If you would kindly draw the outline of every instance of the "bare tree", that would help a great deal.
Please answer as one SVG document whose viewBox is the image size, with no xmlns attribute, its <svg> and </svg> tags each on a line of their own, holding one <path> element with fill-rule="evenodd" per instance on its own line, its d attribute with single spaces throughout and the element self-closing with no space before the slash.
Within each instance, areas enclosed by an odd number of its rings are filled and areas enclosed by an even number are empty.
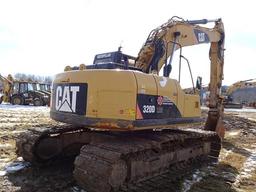
<svg viewBox="0 0 256 192">
<path fill-rule="evenodd" d="M 20 81 L 30 81 L 34 82 L 43 83 L 51 84 L 52 82 L 52 77 L 50 76 L 42 76 L 31 74 L 17 73 L 14 75 L 15 79 L 16 79 Z"/>
</svg>

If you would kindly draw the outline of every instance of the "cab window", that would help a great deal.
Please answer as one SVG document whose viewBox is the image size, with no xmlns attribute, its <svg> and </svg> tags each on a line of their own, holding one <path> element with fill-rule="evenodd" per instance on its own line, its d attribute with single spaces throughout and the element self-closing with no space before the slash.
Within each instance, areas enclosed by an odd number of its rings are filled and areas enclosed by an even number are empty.
<svg viewBox="0 0 256 192">
<path fill-rule="evenodd" d="M 13 92 L 15 94 L 17 94 L 19 91 L 19 83 L 15 82 L 17 83 L 14 83 Z"/>
<path fill-rule="evenodd" d="M 19 90 L 20 88 L 20 93 L 23 93 L 27 91 L 28 89 L 28 87 L 26 83 L 20 83 L 20 87 Z"/>
<path fill-rule="evenodd" d="M 34 89 L 33 90 L 33 86 L 30 82 L 28 85 L 28 91 L 33 91 Z"/>
</svg>

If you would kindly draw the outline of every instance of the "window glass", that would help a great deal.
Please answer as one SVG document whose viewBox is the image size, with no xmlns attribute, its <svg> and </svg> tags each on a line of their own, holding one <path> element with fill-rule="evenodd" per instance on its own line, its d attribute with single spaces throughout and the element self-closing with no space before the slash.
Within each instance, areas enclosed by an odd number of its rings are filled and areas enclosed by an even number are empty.
<svg viewBox="0 0 256 192">
<path fill-rule="evenodd" d="M 27 83 L 20 83 L 20 93 L 26 92 L 28 89 Z"/>
<path fill-rule="evenodd" d="M 28 83 L 28 91 L 33 91 L 34 90 L 32 84 L 30 83 Z"/>
<path fill-rule="evenodd" d="M 14 94 L 17 94 L 19 89 L 19 83 L 15 82 L 14 84 L 13 91 Z"/>
<path fill-rule="evenodd" d="M 40 86 L 37 82 L 36 86 L 36 90 L 41 90 L 40 87 Z"/>
<path fill-rule="evenodd" d="M 44 84 L 40 84 L 40 90 L 44 91 L 45 89 Z"/>
</svg>

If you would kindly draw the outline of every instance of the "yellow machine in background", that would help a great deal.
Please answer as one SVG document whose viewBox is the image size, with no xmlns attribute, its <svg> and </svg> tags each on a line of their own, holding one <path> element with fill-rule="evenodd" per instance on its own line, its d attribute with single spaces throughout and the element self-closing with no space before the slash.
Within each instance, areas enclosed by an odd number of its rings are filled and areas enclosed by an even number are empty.
<svg viewBox="0 0 256 192">
<path fill-rule="evenodd" d="M 10 74 L 7 78 L 6 78 L 0 75 L 0 80 L 2 83 L 3 88 L 2 93 L 3 94 L 0 98 L 0 105 L 2 102 L 10 103 L 14 105 L 27 105 L 32 104 L 36 106 L 49 105 L 50 101 L 50 94 L 46 95 L 45 93 L 35 90 L 32 82 L 15 80 Z"/>
<path fill-rule="evenodd" d="M 222 124 L 223 111 L 222 98 L 219 94 L 223 77 L 224 53 L 224 28 L 221 19 L 213 20 L 198 20 L 188 21 L 174 17 L 166 23 L 151 31 L 145 43 L 142 47 L 136 58 L 122 53 L 120 49 L 115 52 L 97 54 L 92 65 L 76 67 L 66 67 L 65 72 L 56 75 L 53 84 L 50 116 L 55 120 L 71 124 L 70 126 L 36 129 L 28 133 L 24 133 L 17 142 L 18 154 L 26 160 L 31 162 L 44 163 L 72 155 L 77 156 L 75 162 L 74 176 L 77 182 L 88 191 L 111 191 L 118 190 L 146 179 L 167 171 L 170 167 L 200 159 L 217 159 L 221 146 L 220 136 L 224 137 L 224 130 Z M 178 80 L 168 78 L 171 72 L 173 55 L 176 50 L 186 46 L 198 45 L 203 43 L 210 43 L 210 63 L 211 72 L 209 89 L 210 95 L 208 117 L 204 129 L 200 129 L 192 124 L 202 122 L 200 115 L 200 109 L 199 94 L 186 94 L 181 88 Z M 210 22 L 216 23 L 213 29 L 199 26 Z M 180 127 L 181 123 L 189 126 L 194 129 L 185 129 Z M 164 68 L 163 76 L 159 75 L 160 68 Z M 185 57 L 180 53 L 180 61 Z"/>
<path fill-rule="evenodd" d="M 3 102 L 10 102 L 10 97 L 13 91 L 13 78 L 10 74 L 6 77 L 8 78 L 6 78 L 1 75 L 0 76 L 0 81 L 2 85 L 2 94 L 3 94 L 0 98 L 0 105 Z"/>
<path fill-rule="evenodd" d="M 226 92 L 226 95 L 230 95 L 235 91 L 238 89 L 247 88 L 252 87 L 252 88 L 256 87 L 256 77 L 255 79 L 251 79 L 240 81 L 234 83 L 230 86 L 228 88 Z"/>
<path fill-rule="evenodd" d="M 225 96 L 224 103 L 224 107 L 227 108 L 242 108 L 243 106 L 256 107 L 256 79 L 247 79 L 249 80 L 240 81 L 236 82 L 228 87 L 224 94 Z"/>
</svg>

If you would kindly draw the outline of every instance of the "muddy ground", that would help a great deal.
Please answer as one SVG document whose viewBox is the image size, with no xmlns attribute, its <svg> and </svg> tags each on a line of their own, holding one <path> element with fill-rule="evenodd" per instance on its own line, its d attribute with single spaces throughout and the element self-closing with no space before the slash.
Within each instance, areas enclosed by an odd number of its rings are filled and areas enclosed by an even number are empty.
<svg viewBox="0 0 256 192">
<path fill-rule="evenodd" d="M 218 163 L 194 168 L 190 171 L 176 183 L 169 184 L 179 186 L 175 191 L 206 192 L 210 191 L 223 192 L 234 192 L 238 191 L 251 192 L 256 191 L 256 110 L 227 110 L 225 114 L 224 122 L 227 128 L 226 134 Z M 83 191 L 76 184 L 72 176 L 73 165 L 72 162 L 64 162 L 50 167 L 44 168 L 32 167 L 29 163 L 22 161 L 22 157 L 17 157 L 15 151 L 15 140 L 21 132 L 25 132 L 31 126 L 35 127 L 45 126 L 50 123 L 58 124 L 49 118 L 49 108 L 45 107 L 40 107 L 24 106 L 20 107 L 8 105 L 0 105 L 0 191 L 26 191 L 30 192 L 35 191 L 39 192 L 48 191 Z M 169 191 L 173 191 L 171 187 Z"/>
</svg>

